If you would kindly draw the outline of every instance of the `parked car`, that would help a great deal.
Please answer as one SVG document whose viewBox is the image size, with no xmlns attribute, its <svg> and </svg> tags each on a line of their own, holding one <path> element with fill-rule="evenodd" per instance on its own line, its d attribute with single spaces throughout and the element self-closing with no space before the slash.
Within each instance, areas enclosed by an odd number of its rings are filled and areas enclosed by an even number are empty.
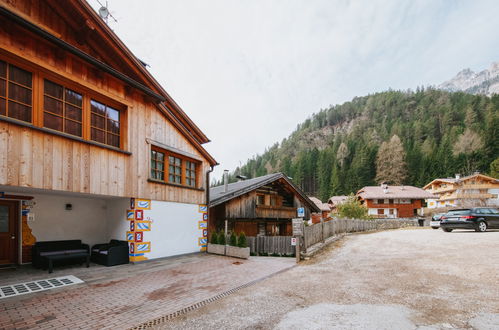
<svg viewBox="0 0 499 330">
<path fill-rule="evenodd" d="M 499 228 L 499 210 L 495 208 L 485 207 L 478 207 L 474 208 L 458 209 L 451 210 L 441 217 L 440 226 L 444 232 L 450 232 L 454 229 L 473 229 L 478 232 L 484 232 L 488 229 Z"/>
<path fill-rule="evenodd" d="M 438 213 L 433 215 L 431 220 L 430 223 L 431 228 L 436 229 L 438 229 L 440 226 L 441 217 L 446 214 L 444 213 Z"/>
</svg>

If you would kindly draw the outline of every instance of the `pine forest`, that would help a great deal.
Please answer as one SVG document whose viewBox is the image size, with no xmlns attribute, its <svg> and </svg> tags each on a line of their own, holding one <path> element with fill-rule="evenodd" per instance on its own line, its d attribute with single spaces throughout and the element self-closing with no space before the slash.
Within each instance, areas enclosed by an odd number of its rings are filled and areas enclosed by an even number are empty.
<svg viewBox="0 0 499 330">
<path fill-rule="evenodd" d="M 324 201 L 334 195 L 345 195 L 356 192 L 364 186 L 377 184 L 384 182 L 422 187 L 435 178 L 452 177 L 456 174 L 466 175 L 477 171 L 496 176 L 499 165 L 499 94 L 491 97 L 456 92 L 452 93 L 431 88 L 419 88 L 415 91 L 388 91 L 355 98 L 351 101 L 322 110 L 300 124 L 289 137 L 265 150 L 263 154 L 255 156 L 229 174 L 229 182 L 237 181 L 236 176 L 241 175 L 251 178 L 275 172 L 284 172 L 309 195 L 317 196 Z"/>
</svg>

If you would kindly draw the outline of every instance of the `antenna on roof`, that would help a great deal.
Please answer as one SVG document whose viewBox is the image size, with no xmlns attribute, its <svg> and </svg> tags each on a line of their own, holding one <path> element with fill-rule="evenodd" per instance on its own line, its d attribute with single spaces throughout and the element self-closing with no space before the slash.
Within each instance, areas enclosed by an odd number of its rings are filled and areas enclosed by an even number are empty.
<svg viewBox="0 0 499 330">
<path fill-rule="evenodd" d="M 104 20 L 107 25 L 108 23 L 108 18 L 111 17 L 116 23 L 117 21 L 115 17 L 109 12 L 108 8 L 108 4 L 107 0 L 105 6 L 98 0 L 96 0 L 101 6 L 98 11 L 99 16 Z"/>
</svg>

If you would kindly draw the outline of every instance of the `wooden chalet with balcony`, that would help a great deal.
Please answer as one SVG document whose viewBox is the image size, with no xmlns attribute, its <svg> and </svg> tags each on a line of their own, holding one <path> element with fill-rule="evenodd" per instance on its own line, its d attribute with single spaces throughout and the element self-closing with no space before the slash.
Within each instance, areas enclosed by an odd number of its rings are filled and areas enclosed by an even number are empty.
<svg viewBox="0 0 499 330">
<path fill-rule="evenodd" d="M 0 0 L 0 235 L 0 264 L 16 264 L 29 262 L 31 246 L 37 241 L 80 239 L 86 244 L 106 243 L 111 239 L 128 240 L 131 261 L 137 261 L 202 250 L 203 229 L 199 225 L 199 204 L 206 204 L 207 174 L 217 161 L 201 146 L 209 140 L 100 17 L 85 0 L 60 1 L 54 0 Z"/>
<path fill-rule="evenodd" d="M 297 208 L 304 208 L 304 219 L 309 220 L 312 212 L 320 212 L 319 208 L 297 187 L 293 184 L 287 176 L 281 173 L 277 173 L 210 188 L 209 219 L 209 228 L 211 232 L 225 229 L 225 220 L 228 220 L 228 230 L 238 233 L 243 232 L 248 236 L 290 236 L 292 233 L 291 220 L 297 217 Z"/>
<path fill-rule="evenodd" d="M 443 178 L 435 179 L 422 188 L 437 197 L 428 200 L 428 208 L 458 207 L 489 206 L 499 206 L 499 180 L 476 172 L 475 174 L 463 177 L 457 175 L 453 178 Z"/>
</svg>

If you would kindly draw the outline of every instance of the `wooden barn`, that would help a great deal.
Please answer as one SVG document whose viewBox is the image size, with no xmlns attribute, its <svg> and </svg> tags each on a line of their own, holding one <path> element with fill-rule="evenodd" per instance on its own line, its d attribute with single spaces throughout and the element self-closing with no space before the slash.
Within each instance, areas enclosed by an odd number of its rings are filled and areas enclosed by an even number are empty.
<svg viewBox="0 0 499 330">
<path fill-rule="evenodd" d="M 297 187 L 293 184 L 287 176 L 281 173 L 277 173 L 210 188 L 209 219 L 209 226 L 210 232 L 224 229 L 226 220 L 228 220 L 228 231 L 243 232 L 248 236 L 290 236 L 292 232 L 291 220 L 298 217 L 298 208 L 304 208 L 304 220 L 309 220 L 312 212 L 320 212 L 319 208 Z"/>
<path fill-rule="evenodd" d="M 209 140 L 116 35 L 84 0 L 61 1 L 53 0 L 0 0 L 0 264 L 17 264 L 29 262 L 31 246 L 37 241 L 80 239 L 86 244 L 106 243 L 111 239 L 128 240 L 131 261 L 137 261 L 199 251 L 204 243 L 205 230 L 200 212 L 206 203 L 207 176 L 217 161 L 201 146 Z"/>
</svg>

